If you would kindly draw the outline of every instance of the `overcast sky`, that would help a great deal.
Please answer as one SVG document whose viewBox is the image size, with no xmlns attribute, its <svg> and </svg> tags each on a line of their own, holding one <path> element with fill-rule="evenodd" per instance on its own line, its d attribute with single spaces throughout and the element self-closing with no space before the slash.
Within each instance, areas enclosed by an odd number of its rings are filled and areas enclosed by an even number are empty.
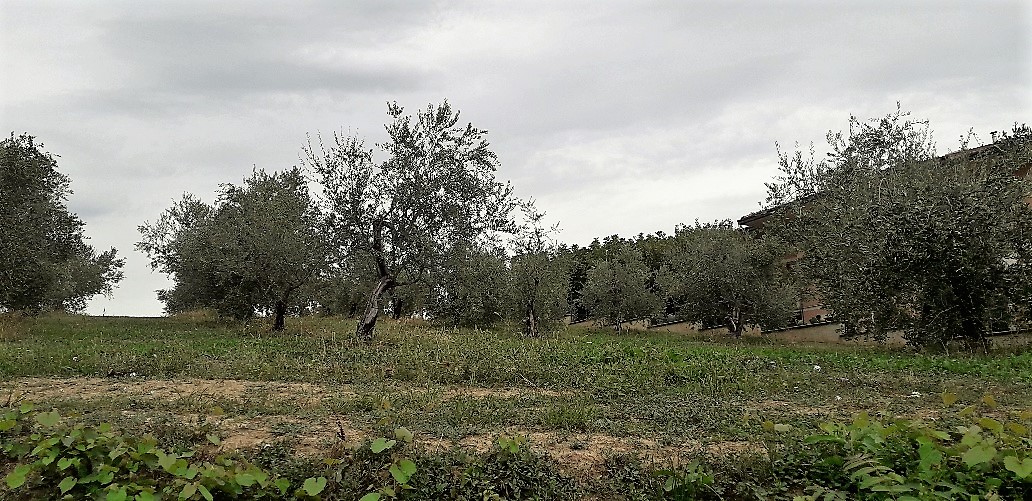
<svg viewBox="0 0 1032 501">
<path fill-rule="evenodd" d="M 127 260 L 125 279 L 112 297 L 92 301 L 90 314 L 159 315 L 162 309 L 153 292 L 168 284 L 133 247 L 140 223 L 153 220 L 186 191 L 210 201 L 219 182 L 240 182 L 256 166 L 271 171 L 295 165 L 307 133 L 342 131 L 360 134 L 371 143 L 383 139 L 387 101 L 397 101 L 411 111 L 447 98 L 468 122 L 486 130 L 502 165 L 498 176 L 512 181 L 520 197 L 534 197 L 568 243 L 588 244 L 593 237 L 671 231 L 677 223 L 740 217 L 759 208 L 767 181 L 777 174 L 775 143 L 822 146 L 826 131 L 844 129 L 851 114 L 871 118 L 893 112 L 896 102 L 932 124 L 941 153 L 956 147 L 958 138 L 971 128 L 982 137 L 1032 119 L 1032 3 L 1025 1 L 862 1 L 468 2 L 368 1 L 364 2 L 0 1 L 0 130 L 37 135 L 72 180 L 70 207 L 86 224 L 86 233 L 97 248 L 116 247 Z"/>
</svg>

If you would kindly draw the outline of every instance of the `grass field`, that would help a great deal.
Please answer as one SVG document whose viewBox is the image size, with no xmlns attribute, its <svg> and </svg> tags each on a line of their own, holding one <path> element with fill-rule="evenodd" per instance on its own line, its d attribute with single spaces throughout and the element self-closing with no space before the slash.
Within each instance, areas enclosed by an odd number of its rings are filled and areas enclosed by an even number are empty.
<svg viewBox="0 0 1032 501">
<path fill-rule="evenodd" d="M 87 423 L 108 422 L 133 434 L 152 434 L 169 447 L 205 447 L 205 437 L 212 434 L 222 438 L 216 452 L 239 451 L 259 460 L 277 456 L 280 466 L 325 458 L 403 426 L 414 432 L 414 447 L 422 455 L 441 458 L 460 450 L 481 453 L 490 450 L 500 435 L 526 437 L 529 449 L 583 497 L 609 498 L 621 458 L 632 457 L 646 469 L 701 458 L 714 464 L 742 465 L 745 457 L 769 457 L 767 421 L 809 431 L 828 419 L 846 420 L 862 411 L 929 421 L 949 419 L 940 394 L 955 393 L 961 402 L 976 402 L 988 393 L 998 404 L 989 412 L 1003 417 L 1032 407 L 1032 353 L 1011 352 L 985 356 L 950 356 L 864 348 L 774 345 L 760 341 L 700 340 L 682 336 L 569 328 L 544 339 L 526 339 L 508 330 L 455 330 L 414 323 L 381 321 L 372 345 L 353 340 L 353 321 L 327 318 L 290 319 L 287 332 L 271 333 L 265 325 L 228 323 L 202 317 L 146 319 L 52 316 L 31 320 L 7 320 L 0 329 L 0 396 L 26 399 Z"/>
</svg>

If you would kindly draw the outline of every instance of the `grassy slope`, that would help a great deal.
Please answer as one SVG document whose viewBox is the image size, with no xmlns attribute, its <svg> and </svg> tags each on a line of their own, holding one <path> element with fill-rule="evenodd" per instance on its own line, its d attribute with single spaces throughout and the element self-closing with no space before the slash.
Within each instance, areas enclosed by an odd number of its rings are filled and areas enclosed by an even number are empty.
<svg viewBox="0 0 1032 501">
<path fill-rule="evenodd" d="M 1032 402 L 1032 353 L 980 357 L 928 355 L 850 348 L 789 347 L 745 342 L 699 342 L 680 336 L 570 329 L 545 339 L 526 339 L 505 330 L 476 331 L 433 328 L 419 324 L 382 322 L 372 346 L 352 340 L 353 322 L 334 319 L 290 319 L 287 333 L 270 333 L 264 325 L 245 326 L 200 319 L 141 319 L 52 316 L 7 327 L 0 339 L 0 391 L 27 390 L 30 398 L 91 420 L 106 420 L 152 432 L 163 422 L 168 440 L 192 440 L 193 434 L 176 435 L 184 423 L 232 435 L 231 419 L 261 440 L 316 441 L 315 448 L 328 447 L 340 429 L 350 440 L 401 424 L 414 431 L 423 443 L 469 443 L 504 432 L 527 434 L 548 452 L 577 461 L 576 451 L 594 446 L 617 451 L 631 442 L 662 456 L 672 452 L 756 441 L 760 421 L 767 419 L 807 427 L 829 416 L 847 416 L 862 410 L 933 418 L 942 408 L 939 393 L 948 390 L 971 402 L 990 392 L 1000 404 L 1000 413 L 1029 407 Z M 141 380 L 220 379 L 308 384 L 250 384 L 241 391 L 173 392 L 156 399 L 133 389 Z M 72 384 L 87 377 L 111 385 L 105 392 L 83 393 Z M 72 391 L 39 393 L 50 385 L 71 384 Z"/>
</svg>

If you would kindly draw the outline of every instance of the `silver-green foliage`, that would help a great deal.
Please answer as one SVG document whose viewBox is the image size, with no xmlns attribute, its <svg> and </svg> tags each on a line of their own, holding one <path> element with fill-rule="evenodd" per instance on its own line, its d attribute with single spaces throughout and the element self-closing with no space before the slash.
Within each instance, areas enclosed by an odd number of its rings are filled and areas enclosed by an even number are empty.
<svg viewBox="0 0 1032 501">
<path fill-rule="evenodd" d="M 225 184 L 221 186 L 215 204 L 209 206 L 189 194 L 164 212 L 157 222 L 139 226 L 143 237 L 136 247 L 150 256 L 152 268 L 169 274 L 175 283 L 172 289 L 158 292 L 169 313 L 203 307 L 215 308 L 222 314 L 244 319 L 258 313 L 274 313 L 276 317 L 275 329 L 283 328 L 283 317 L 289 307 L 297 303 L 304 286 L 325 270 L 326 250 L 320 231 L 322 218 L 308 191 L 306 181 L 298 168 L 270 174 L 258 169 L 240 186 Z"/>
<path fill-rule="evenodd" d="M 447 324 L 471 327 L 480 327 L 489 325 L 502 319 L 504 308 L 506 277 L 506 257 L 503 249 L 486 245 L 482 248 L 461 245 L 453 247 L 442 262 L 441 271 L 433 281 L 433 285 L 427 288 L 426 308 L 434 320 Z"/>
<path fill-rule="evenodd" d="M 117 258 L 115 248 L 97 254 L 83 234 L 84 223 L 66 208 L 70 179 L 58 171 L 56 159 L 28 134 L 17 136 L 12 135 L 0 143 L 0 310 L 39 311 L 57 309 L 74 311 L 83 309 L 87 300 L 95 295 L 110 293 L 114 285 L 122 279 L 123 259 Z"/>
<path fill-rule="evenodd" d="M 715 223 L 678 227 L 668 248 L 667 262 L 660 273 L 662 286 L 679 310 L 679 315 L 686 320 L 708 326 L 725 326 L 734 335 L 739 336 L 747 325 L 756 325 L 768 329 L 784 327 L 793 319 L 798 304 L 799 292 L 782 261 L 789 249 L 770 238 L 751 235 L 733 228 L 729 220 Z"/>
<path fill-rule="evenodd" d="M 628 243 L 622 243 L 613 249 L 606 251 L 605 257 L 597 261 L 587 273 L 586 282 L 581 292 L 580 301 L 591 317 L 607 325 L 613 325 L 619 330 L 622 324 L 628 321 L 650 317 L 659 311 L 662 306 L 660 298 L 646 287 L 651 274 L 643 261 L 640 251 Z"/>
<path fill-rule="evenodd" d="M 559 250 L 558 246 L 551 236 L 555 229 L 542 227 L 543 213 L 538 212 L 528 203 L 524 210 L 528 222 L 517 233 L 513 242 L 514 254 L 510 261 L 507 277 L 507 297 L 509 317 L 523 324 L 523 333 L 534 338 L 558 323 L 569 311 L 568 298 L 570 286 L 570 269 L 569 260 Z"/>
<path fill-rule="evenodd" d="M 781 214 L 781 229 L 805 252 L 800 268 L 815 285 L 822 299 L 851 332 L 883 338 L 889 330 L 902 329 L 911 342 L 922 345 L 938 344 L 960 336 L 972 347 L 984 348 L 985 334 L 1028 319 L 1029 289 L 1032 277 L 1032 209 L 1028 204 L 1029 182 L 1015 175 L 1032 162 L 1032 131 L 1021 126 L 989 145 L 937 157 L 927 123 L 910 120 L 907 114 L 898 111 L 882 119 L 866 122 L 851 118 L 849 133 L 828 134 L 831 152 L 824 161 L 800 153 L 781 155 L 782 176 L 769 186 L 768 204 Z"/>
<path fill-rule="evenodd" d="M 385 158 L 378 161 L 360 138 L 334 135 L 332 144 L 306 147 L 303 158 L 320 180 L 329 214 L 328 219 L 341 259 L 357 259 L 370 263 L 377 276 L 364 316 L 359 321 L 356 333 L 361 339 L 370 339 L 379 314 L 381 297 L 398 287 L 415 284 L 432 287 L 446 270 L 446 263 L 453 249 L 480 247 L 494 231 L 510 229 L 513 200 L 510 186 L 495 181 L 498 159 L 485 138 L 486 132 L 470 125 L 459 125 L 459 115 L 446 101 L 437 106 L 431 105 L 411 116 L 396 104 L 388 104 L 388 142 L 378 145 Z"/>
</svg>

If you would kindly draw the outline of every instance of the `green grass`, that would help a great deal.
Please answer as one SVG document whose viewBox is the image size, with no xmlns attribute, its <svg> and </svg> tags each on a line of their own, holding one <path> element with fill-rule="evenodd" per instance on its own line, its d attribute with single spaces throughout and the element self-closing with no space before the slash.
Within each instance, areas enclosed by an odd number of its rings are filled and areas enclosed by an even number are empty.
<svg viewBox="0 0 1032 501">
<path fill-rule="evenodd" d="M 372 435 L 402 424 L 416 433 L 417 441 L 490 439 L 501 433 L 544 434 L 556 441 L 575 444 L 595 436 L 648 441 L 673 450 L 688 444 L 755 441 L 764 419 L 807 428 L 829 417 L 847 417 L 859 411 L 926 418 L 942 411 L 941 393 L 948 390 L 971 402 L 992 393 L 1002 413 L 1028 408 L 1032 402 L 1032 352 L 1009 352 L 986 356 L 951 356 L 855 347 L 784 346 L 754 340 L 707 342 L 670 334 L 572 328 L 540 339 L 528 339 L 505 327 L 486 330 L 449 329 L 408 322 L 380 321 L 372 345 L 354 341 L 354 321 L 331 318 L 288 319 L 288 331 L 273 334 L 263 322 L 243 324 L 200 318 L 137 319 L 54 315 L 8 323 L 0 344 L 0 389 L 17 390 L 30 378 L 54 378 L 55 383 L 95 378 L 127 389 L 102 396 L 64 394 L 32 399 L 88 421 L 111 421 L 122 427 L 154 432 L 175 443 L 205 435 L 187 431 L 198 427 L 232 435 L 232 419 L 265 427 L 273 439 L 291 443 L 311 435 L 331 443 L 338 421 Z M 172 387 L 185 379 L 222 379 L 252 382 L 243 394 L 196 393 L 153 398 L 131 391 L 143 381 L 169 380 Z M 320 392 L 311 404 L 299 404 L 311 388 Z M 546 451 L 559 445 L 539 444 Z"/>
</svg>

